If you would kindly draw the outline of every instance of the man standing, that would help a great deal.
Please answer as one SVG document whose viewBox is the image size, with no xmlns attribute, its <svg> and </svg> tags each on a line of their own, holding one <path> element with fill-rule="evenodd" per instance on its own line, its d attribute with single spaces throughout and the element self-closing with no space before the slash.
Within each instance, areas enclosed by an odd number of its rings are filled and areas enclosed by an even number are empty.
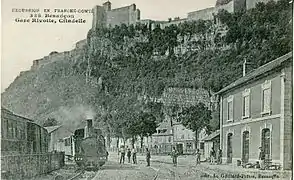
<svg viewBox="0 0 294 180">
<path fill-rule="evenodd" d="M 196 165 L 200 164 L 200 157 L 201 153 L 200 155 L 200 151 L 201 150 L 197 149 L 196 154 Z"/>
<path fill-rule="evenodd" d="M 150 162 L 151 156 L 150 152 L 148 148 L 146 148 L 146 156 L 147 166 L 150 166 Z"/>
<path fill-rule="evenodd" d="M 136 154 L 137 152 L 135 148 L 133 146 L 132 153 L 133 163 L 136 164 L 137 164 Z"/>
<path fill-rule="evenodd" d="M 218 157 L 217 164 L 222 164 L 222 151 L 219 147 L 218 152 L 218 154 L 217 159 Z"/>
<path fill-rule="evenodd" d="M 264 163 L 265 159 L 265 154 L 262 147 L 259 147 L 260 153 L 259 153 L 260 167 L 261 170 L 264 170 L 265 169 L 264 165 L 265 167 L 265 161 Z"/>
<path fill-rule="evenodd" d="M 215 152 L 212 146 L 210 153 L 210 163 L 213 164 L 214 164 L 215 160 Z"/>
<path fill-rule="evenodd" d="M 131 151 L 128 147 L 127 153 L 128 161 L 128 163 L 132 163 L 130 161 L 131 155 Z"/>
<path fill-rule="evenodd" d="M 123 163 L 124 165 L 125 157 L 125 150 L 124 146 L 121 146 L 120 151 L 119 149 L 120 156 L 121 154 L 120 159 L 120 164 Z"/>
<path fill-rule="evenodd" d="M 178 152 L 174 146 L 172 152 L 173 153 L 171 153 L 173 161 L 173 165 L 176 166 L 177 166 L 177 162 Z"/>
</svg>

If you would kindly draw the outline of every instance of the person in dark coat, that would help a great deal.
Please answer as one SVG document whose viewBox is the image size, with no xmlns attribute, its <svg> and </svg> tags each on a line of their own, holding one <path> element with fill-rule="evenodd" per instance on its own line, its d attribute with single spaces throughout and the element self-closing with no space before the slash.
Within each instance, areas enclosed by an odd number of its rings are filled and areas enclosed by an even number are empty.
<svg viewBox="0 0 294 180">
<path fill-rule="evenodd" d="M 210 163 L 213 164 L 215 163 L 215 154 L 216 154 L 214 149 L 213 148 L 212 146 L 210 153 Z"/>
<path fill-rule="evenodd" d="M 151 156 L 150 152 L 148 148 L 146 148 L 146 156 L 147 166 L 150 166 L 150 162 Z"/>
<path fill-rule="evenodd" d="M 132 152 L 133 163 L 136 164 L 137 164 L 137 160 L 136 156 L 137 152 L 135 148 L 136 147 L 134 147 L 131 152 Z"/>
<path fill-rule="evenodd" d="M 124 165 L 125 157 L 125 150 L 124 146 L 122 146 L 119 151 L 120 155 L 120 164 L 123 163 Z"/>
<path fill-rule="evenodd" d="M 173 165 L 176 166 L 177 166 L 177 158 L 179 153 L 178 152 L 174 146 L 171 154 L 173 161 Z"/>
<path fill-rule="evenodd" d="M 129 148 L 127 151 L 128 163 L 130 163 L 131 155 L 131 150 Z"/>
<path fill-rule="evenodd" d="M 218 153 L 217 160 L 217 164 L 222 164 L 222 151 L 219 147 L 218 151 L 217 155 Z"/>
<path fill-rule="evenodd" d="M 197 149 L 196 154 L 196 165 L 199 164 L 200 164 L 200 156 L 201 154 L 199 149 Z"/>
</svg>

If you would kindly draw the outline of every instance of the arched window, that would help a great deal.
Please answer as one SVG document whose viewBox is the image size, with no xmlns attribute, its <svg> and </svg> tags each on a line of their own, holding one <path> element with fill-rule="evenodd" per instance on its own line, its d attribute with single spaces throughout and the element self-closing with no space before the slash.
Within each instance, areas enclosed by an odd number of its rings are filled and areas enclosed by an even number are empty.
<svg viewBox="0 0 294 180">
<path fill-rule="evenodd" d="M 243 133 L 243 137 L 242 152 L 242 161 L 246 163 L 249 161 L 249 131 L 244 131 Z"/>
<path fill-rule="evenodd" d="M 232 144 L 232 138 L 233 134 L 231 133 L 229 133 L 227 137 L 227 163 L 232 163 L 232 157 L 233 153 Z"/>
<path fill-rule="evenodd" d="M 271 138 L 270 129 L 266 128 L 267 129 L 263 129 L 262 132 L 262 148 L 265 154 L 265 157 L 268 158 L 269 158 L 271 153 L 270 150 L 271 144 L 270 146 L 271 142 Z"/>
</svg>

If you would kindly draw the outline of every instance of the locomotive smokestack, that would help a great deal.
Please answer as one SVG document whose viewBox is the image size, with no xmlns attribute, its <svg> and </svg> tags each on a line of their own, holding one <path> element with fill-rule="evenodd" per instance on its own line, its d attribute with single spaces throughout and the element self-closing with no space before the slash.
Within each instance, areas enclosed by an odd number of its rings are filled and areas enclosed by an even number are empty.
<svg viewBox="0 0 294 180">
<path fill-rule="evenodd" d="M 87 128 L 88 136 L 87 137 L 91 136 L 93 133 L 93 120 L 91 119 L 87 119 Z"/>
</svg>

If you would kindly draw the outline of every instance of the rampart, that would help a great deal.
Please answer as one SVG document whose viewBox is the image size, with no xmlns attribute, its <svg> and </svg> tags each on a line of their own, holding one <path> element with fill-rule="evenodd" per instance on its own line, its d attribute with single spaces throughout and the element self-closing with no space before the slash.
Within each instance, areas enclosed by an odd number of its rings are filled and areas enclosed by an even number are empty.
<svg viewBox="0 0 294 180">
<path fill-rule="evenodd" d="M 201 20 L 199 19 L 206 20 L 212 20 L 216 14 L 217 14 L 219 10 L 223 9 L 226 10 L 231 13 L 234 12 L 234 2 L 236 1 L 232 1 L 227 4 L 220 6 L 216 7 L 212 7 L 196 11 L 188 13 L 188 18 L 186 18 L 190 21 L 195 20 Z"/>
<path fill-rule="evenodd" d="M 246 0 L 246 9 L 248 10 L 256 7 L 256 4 L 260 2 L 267 3 L 272 0 Z M 279 0 L 275 0 L 273 1 L 277 1 Z"/>
<path fill-rule="evenodd" d="M 87 42 L 85 38 L 84 40 L 78 41 L 74 49 L 70 51 L 65 51 L 60 53 L 56 52 L 55 53 L 51 53 L 47 56 L 43 57 L 44 58 L 38 59 L 33 61 L 33 66 L 32 64 L 31 69 L 37 69 L 42 66 L 53 62 L 65 60 L 71 58 L 73 56 L 77 55 L 83 48 L 86 44 Z"/>
</svg>

